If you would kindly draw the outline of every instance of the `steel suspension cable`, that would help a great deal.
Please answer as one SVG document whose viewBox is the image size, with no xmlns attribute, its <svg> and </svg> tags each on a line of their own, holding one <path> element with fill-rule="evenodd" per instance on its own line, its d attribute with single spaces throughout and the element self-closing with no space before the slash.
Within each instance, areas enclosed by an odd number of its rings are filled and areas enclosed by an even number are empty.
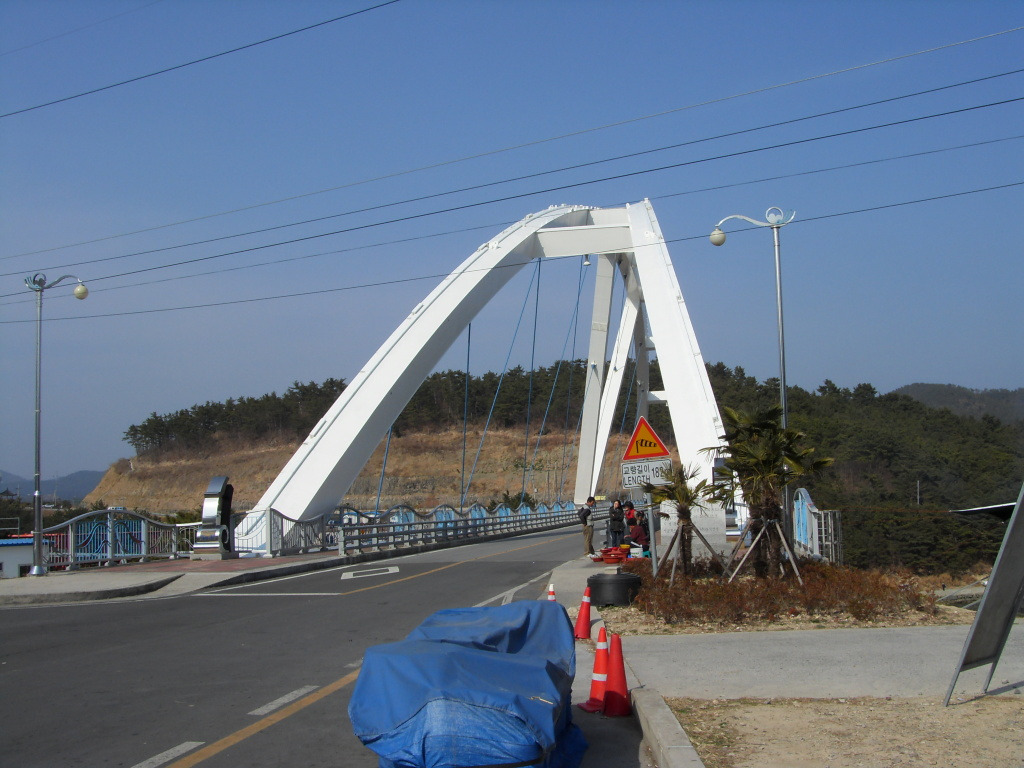
<svg viewBox="0 0 1024 768">
<path fill-rule="evenodd" d="M 582 259 L 580 263 L 578 282 L 577 301 L 572 326 L 573 334 L 571 362 L 566 399 L 566 411 L 564 429 L 562 461 L 560 468 L 560 479 L 557 496 L 560 501 L 565 482 L 568 467 L 572 460 L 572 452 L 567 449 L 572 447 L 576 444 L 568 440 L 572 398 L 572 380 L 576 365 L 575 351 L 579 325 L 578 321 L 580 296 L 584 282 L 584 264 L 586 259 Z M 574 440 L 578 437 L 579 424 L 577 424 Z M 567 459 L 566 453 L 570 454 Z M 582 406 L 580 410 L 582 416 Z"/>
<path fill-rule="evenodd" d="M 534 272 L 526 292 L 503 368 L 491 406 L 488 414 L 475 457 L 468 481 L 467 481 L 461 502 L 464 505 L 474 476 L 490 424 L 508 367 L 516 338 L 518 334 L 536 274 Z"/>
<path fill-rule="evenodd" d="M 536 458 L 554 397 L 562 366 L 565 362 L 565 355 L 569 340 L 577 323 L 580 302 L 583 284 L 582 273 L 583 268 L 581 263 L 580 269 L 581 274 L 578 284 L 573 318 L 569 325 L 556 368 L 548 400 L 531 459 L 531 477 Z M 566 396 L 567 410 L 571 401 L 571 378 L 575 360 L 570 361 L 570 379 L 569 390 Z M 568 437 L 568 411 L 567 411 L 565 428 L 563 434 L 563 463 L 565 455 L 565 447 Z M 573 356 L 575 352 L 575 338 L 573 338 Z M 561 502 L 560 493 L 557 500 Z"/>
<path fill-rule="evenodd" d="M 462 465 L 460 485 L 460 512 L 464 512 L 464 504 L 466 486 L 465 482 L 468 429 L 469 380 L 470 376 L 471 331 L 472 323 L 467 324 L 467 345 L 464 392 L 463 435 L 462 460 Z"/>
<path fill-rule="evenodd" d="M 529 458 L 529 442 L 531 417 L 533 384 L 534 380 L 537 331 L 539 312 L 539 299 L 541 279 L 541 269 L 542 259 L 538 258 L 536 262 L 536 280 L 533 326 L 531 349 L 530 370 L 525 424 L 524 447 L 524 455 L 520 507 L 524 502 L 526 493 Z M 533 467 L 529 467 L 530 475 Z"/>
</svg>

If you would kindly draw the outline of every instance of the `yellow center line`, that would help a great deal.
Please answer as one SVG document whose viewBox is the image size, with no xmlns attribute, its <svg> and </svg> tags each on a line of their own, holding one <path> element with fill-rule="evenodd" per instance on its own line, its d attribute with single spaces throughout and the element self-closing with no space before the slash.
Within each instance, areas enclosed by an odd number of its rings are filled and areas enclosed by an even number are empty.
<svg viewBox="0 0 1024 768">
<path fill-rule="evenodd" d="M 278 723 L 350 684 L 358 677 L 360 671 L 356 670 L 326 686 L 313 692 L 243 728 L 171 764 L 166 768 L 189 768 L 233 746 L 271 726 Z M 417 574 L 362 588 L 340 593 L 340 597 L 383 587 L 432 574 L 460 565 L 501 555 L 524 550 L 550 543 L 549 540 L 451 563 Z"/>
<path fill-rule="evenodd" d="M 323 688 L 319 689 L 246 727 L 239 730 L 191 754 L 172 764 L 167 768 L 189 768 L 237 744 L 251 736 L 283 720 L 348 685 L 358 677 L 359 672 L 357 669 Z"/>
<path fill-rule="evenodd" d="M 521 551 L 551 543 L 549 540 L 511 549 L 454 562 L 420 573 L 353 590 L 337 593 L 337 596 L 345 596 L 384 587 L 433 574 L 450 568 L 500 555 Z"/>
</svg>

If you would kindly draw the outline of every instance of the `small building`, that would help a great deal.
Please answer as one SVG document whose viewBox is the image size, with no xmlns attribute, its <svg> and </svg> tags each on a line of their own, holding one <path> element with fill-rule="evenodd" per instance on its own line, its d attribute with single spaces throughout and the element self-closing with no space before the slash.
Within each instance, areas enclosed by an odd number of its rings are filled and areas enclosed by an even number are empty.
<svg viewBox="0 0 1024 768">
<path fill-rule="evenodd" d="M 4 539 L 0 540 L 0 578 L 14 578 L 28 575 L 33 565 L 33 537 L 24 537 Z M 48 555 L 49 543 L 44 537 L 43 546 L 43 552 L 44 562 Z"/>
</svg>

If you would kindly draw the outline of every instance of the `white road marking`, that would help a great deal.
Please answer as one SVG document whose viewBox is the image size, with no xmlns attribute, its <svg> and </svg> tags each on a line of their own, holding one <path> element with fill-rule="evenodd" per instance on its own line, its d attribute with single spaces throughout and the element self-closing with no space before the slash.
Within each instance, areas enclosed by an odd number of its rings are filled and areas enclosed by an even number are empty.
<svg viewBox="0 0 1024 768">
<path fill-rule="evenodd" d="M 312 685 L 308 685 L 295 690 L 247 714 L 254 716 L 264 716 L 297 699 L 317 689 L 320 686 Z"/>
<path fill-rule="evenodd" d="M 234 598 L 257 597 L 311 597 L 340 596 L 345 593 L 339 592 L 317 592 L 279 593 L 251 593 L 229 594 L 217 592 L 202 592 L 191 595 L 197 597 L 221 597 Z"/>
<path fill-rule="evenodd" d="M 352 568 L 351 563 L 330 568 L 326 568 L 312 571 L 306 571 L 285 576 L 275 577 L 268 579 L 276 582 L 299 578 L 306 577 L 322 573 L 326 571 L 336 570 L 346 568 Z M 253 586 L 253 582 L 249 582 L 239 584 L 210 589 L 206 591 L 206 594 L 211 594 L 215 592 L 221 592 L 245 588 Z"/>
<path fill-rule="evenodd" d="M 157 768 L 169 762 L 179 756 L 192 751 L 198 747 L 203 745 L 205 742 L 185 742 L 177 746 L 136 765 L 131 768 Z"/>
<path fill-rule="evenodd" d="M 500 600 L 502 605 L 510 603 L 513 599 L 515 594 L 520 590 L 536 582 L 547 578 L 551 572 L 549 571 L 524 583 L 492 597 L 472 607 L 483 607 Z"/>
<path fill-rule="evenodd" d="M 342 573 L 340 579 L 350 579 L 393 574 L 399 572 L 398 566 L 387 566 L 385 567 L 359 571 L 351 571 Z"/>
</svg>

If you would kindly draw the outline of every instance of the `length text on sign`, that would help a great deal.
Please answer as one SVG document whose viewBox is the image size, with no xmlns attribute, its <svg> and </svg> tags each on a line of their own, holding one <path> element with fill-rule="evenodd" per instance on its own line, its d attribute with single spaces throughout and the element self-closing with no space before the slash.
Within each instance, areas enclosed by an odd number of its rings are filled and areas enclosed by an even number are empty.
<svg viewBox="0 0 1024 768">
<path fill-rule="evenodd" d="M 652 460 L 623 462 L 621 466 L 622 476 L 622 487 L 626 489 L 636 487 L 641 487 L 646 484 L 658 486 L 671 484 L 672 460 L 667 458 Z"/>
</svg>

